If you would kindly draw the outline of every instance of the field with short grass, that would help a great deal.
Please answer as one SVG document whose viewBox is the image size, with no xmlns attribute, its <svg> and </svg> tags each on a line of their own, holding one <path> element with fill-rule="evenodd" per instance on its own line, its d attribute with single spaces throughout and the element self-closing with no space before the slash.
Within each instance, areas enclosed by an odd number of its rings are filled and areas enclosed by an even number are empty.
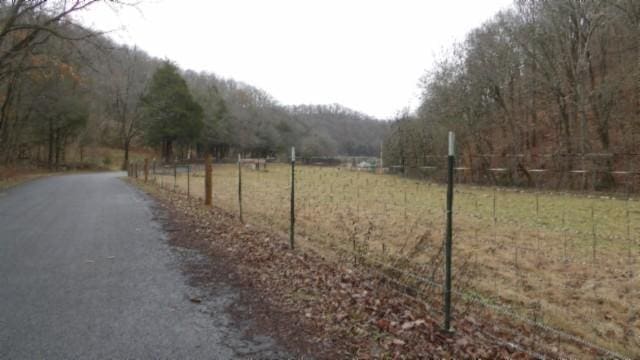
<svg viewBox="0 0 640 360">
<path fill-rule="evenodd" d="M 498 305 L 520 316 L 576 336 L 594 344 L 631 357 L 640 357 L 640 205 L 637 199 L 615 199 L 607 197 L 456 185 L 454 200 L 454 287 L 457 302 L 462 308 L 462 299 L 472 299 L 471 305 Z M 299 245 L 311 247 L 325 256 L 336 256 L 336 250 L 354 252 L 377 263 L 384 263 L 387 270 L 409 271 L 417 276 L 406 280 L 421 294 L 438 299 L 438 289 L 427 291 L 420 286 L 429 281 L 439 282 L 441 277 L 441 255 L 444 230 L 445 187 L 434 183 L 336 168 L 298 166 L 296 170 L 296 240 Z M 290 169 L 288 165 L 270 164 L 265 172 L 242 168 L 242 207 L 245 222 L 271 228 L 285 239 L 289 226 L 290 196 Z M 213 204 L 238 214 L 238 167 L 234 165 L 216 165 L 213 169 Z M 152 179 L 163 185 L 189 191 L 192 196 L 202 199 L 204 192 L 204 174 L 194 168 L 187 186 L 187 172 L 181 169 L 175 181 L 172 169 L 165 169 L 164 175 L 151 175 Z"/>
</svg>

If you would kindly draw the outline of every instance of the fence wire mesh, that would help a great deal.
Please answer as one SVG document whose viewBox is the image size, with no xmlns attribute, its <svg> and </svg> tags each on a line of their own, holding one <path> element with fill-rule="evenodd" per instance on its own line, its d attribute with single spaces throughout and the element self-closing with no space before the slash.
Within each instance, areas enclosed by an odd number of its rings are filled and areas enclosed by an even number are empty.
<svg viewBox="0 0 640 360">
<path fill-rule="evenodd" d="M 544 339 L 559 339 L 578 349 L 588 348 L 606 357 L 640 358 L 640 279 L 638 272 L 640 249 L 640 203 L 632 191 L 636 187 L 634 171 L 611 169 L 607 171 L 627 178 L 625 188 L 614 193 L 594 192 L 594 187 L 582 186 L 582 191 L 552 191 L 539 163 L 527 164 L 514 155 L 521 163 L 495 161 L 481 169 L 460 165 L 455 170 L 453 264 L 454 326 L 476 311 L 518 322 L 534 333 L 539 343 L 514 333 L 510 345 L 530 352 L 563 355 L 558 349 L 547 349 Z M 321 255 L 366 266 L 407 295 L 422 301 L 432 314 L 441 314 L 446 190 L 440 169 L 445 169 L 446 156 L 430 156 L 426 165 L 412 168 L 396 165 L 384 169 L 353 166 L 354 160 L 326 166 L 305 165 L 303 160 L 296 168 L 296 241 L 300 246 L 312 248 Z M 242 165 L 242 209 L 244 222 L 268 228 L 286 240 L 289 226 L 291 168 L 288 164 L 244 159 Z M 204 167 L 201 162 L 150 166 L 150 180 L 166 188 L 200 199 L 204 198 Z M 238 165 L 216 163 L 213 167 L 213 205 L 233 213 L 240 212 Z M 513 169 L 508 166 L 525 168 L 531 176 L 528 186 L 517 188 L 499 186 Z M 474 185 L 474 180 L 493 173 L 493 184 Z M 566 177 L 578 176 L 584 179 L 589 172 L 568 171 Z"/>
</svg>

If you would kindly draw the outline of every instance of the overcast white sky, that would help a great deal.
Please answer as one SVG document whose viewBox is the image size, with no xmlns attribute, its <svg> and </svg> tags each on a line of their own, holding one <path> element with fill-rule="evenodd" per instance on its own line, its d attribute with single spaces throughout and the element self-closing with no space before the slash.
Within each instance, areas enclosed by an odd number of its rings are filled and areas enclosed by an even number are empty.
<svg viewBox="0 0 640 360">
<path fill-rule="evenodd" d="M 490 18 L 498 11 L 510 6 L 512 0 L 392 0 L 385 1 L 346 0 L 146 0 L 137 9 L 125 8 L 115 12 L 101 4 L 81 14 L 80 21 L 99 30 L 115 30 L 109 35 L 120 43 L 134 44 L 154 56 L 171 59 L 183 68 L 210 72 L 250 84 L 266 91 L 283 104 L 320 104 L 337 103 L 379 118 L 389 118 L 405 107 L 415 108 L 419 98 L 418 79 L 457 41 L 463 40 L 468 32 Z"/>
</svg>

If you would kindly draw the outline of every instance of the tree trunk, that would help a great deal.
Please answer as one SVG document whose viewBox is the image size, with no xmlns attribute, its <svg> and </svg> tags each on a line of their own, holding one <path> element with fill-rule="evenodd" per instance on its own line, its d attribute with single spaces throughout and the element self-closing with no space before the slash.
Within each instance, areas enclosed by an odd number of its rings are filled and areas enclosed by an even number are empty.
<svg viewBox="0 0 640 360">
<path fill-rule="evenodd" d="M 636 58 L 635 81 L 635 126 L 632 126 L 631 130 L 631 134 L 632 144 L 631 152 L 635 151 L 636 144 L 632 141 L 635 140 L 634 134 L 638 127 L 640 127 L 640 19 L 636 18 Z"/>
<path fill-rule="evenodd" d="M 62 136 L 62 141 L 61 139 L 60 145 L 61 149 L 60 150 L 61 154 L 60 158 L 61 160 L 61 164 L 65 164 L 66 162 L 66 154 L 67 138 L 66 136 Z"/>
<path fill-rule="evenodd" d="M 124 159 L 122 167 L 122 170 L 126 170 L 128 169 L 129 161 L 129 155 L 130 141 L 125 139 L 123 147 L 124 153 Z"/>
<path fill-rule="evenodd" d="M 52 119 L 49 119 L 49 129 L 48 134 L 49 132 L 48 143 L 48 167 L 51 169 L 53 165 L 54 147 L 54 136 L 53 123 Z"/>
<path fill-rule="evenodd" d="M 57 169 L 60 163 L 60 143 L 59 130 L 56 130 L 55 133 L 54 140 L 55 160 L 55 168 Z"/>
<path fill-rule="evenodd" d="M 172 154 L 172 140 L 168 139 L 167 139 L 163 141 L 163 156 L 166 163 L 170 163 L 171 162 Z"/>
</svg>

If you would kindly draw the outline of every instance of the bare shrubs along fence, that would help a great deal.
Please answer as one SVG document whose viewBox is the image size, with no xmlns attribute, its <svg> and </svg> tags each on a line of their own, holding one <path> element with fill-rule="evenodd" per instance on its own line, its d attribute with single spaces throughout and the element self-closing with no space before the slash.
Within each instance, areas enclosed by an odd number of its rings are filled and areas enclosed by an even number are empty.
<svg viewBox="0 0 640 360">
<path fill-rule="evenodd" d="M 453 212 L 451 254 L 451 327 L 475 325 L 480 332 L 489 325 L 492 334 L 499 333 L 512 340 L 504 345 L 524 349 L 534 355 L 547 354 L 564 358 L 564 352 L 612 358 L 640 358 L 640 287 L 639 266 L 640 203 L 630 190 L 616 194 L 548 191 L 542 187 L 516 188 L 470 185 L 463 176 L 475 176 L 471 167 L 452 165 Z M 211 172 L 212 205 L 237 214 L 242 221 L 268 228 L 296 246 L 313 249 L 320 255 L 366 267 L 404 294 L 421 302 L 432 315 L 446 319 L 446 257 L 447 189 L 441 175 L 430 177 L 430 169 L 419 169 L 419 178 L 396 166 L 388 167 L 385 175 L 375 169 L 341 166 L 316 166 L 288 163 L 268 163 L 243 158 L 235 164 L 213 164 Z M 131 164 L 129 175 L 187 195 L 192 199 L 205 200 L 205 163 L 160 164 Z M 448 169 L 449 156 L 432 156 L 433 167 Z M 507 165 L 493 164 L 497 177 Z M 534 173 L 537 165 L 520 163 Z M 584 172 L 568 174 L 582 177 Z M 630 179 L 636 174 L 628 174 L 621 174 Z M 551 344 L 564 344 L 560 349 Z"/>
</svg>

